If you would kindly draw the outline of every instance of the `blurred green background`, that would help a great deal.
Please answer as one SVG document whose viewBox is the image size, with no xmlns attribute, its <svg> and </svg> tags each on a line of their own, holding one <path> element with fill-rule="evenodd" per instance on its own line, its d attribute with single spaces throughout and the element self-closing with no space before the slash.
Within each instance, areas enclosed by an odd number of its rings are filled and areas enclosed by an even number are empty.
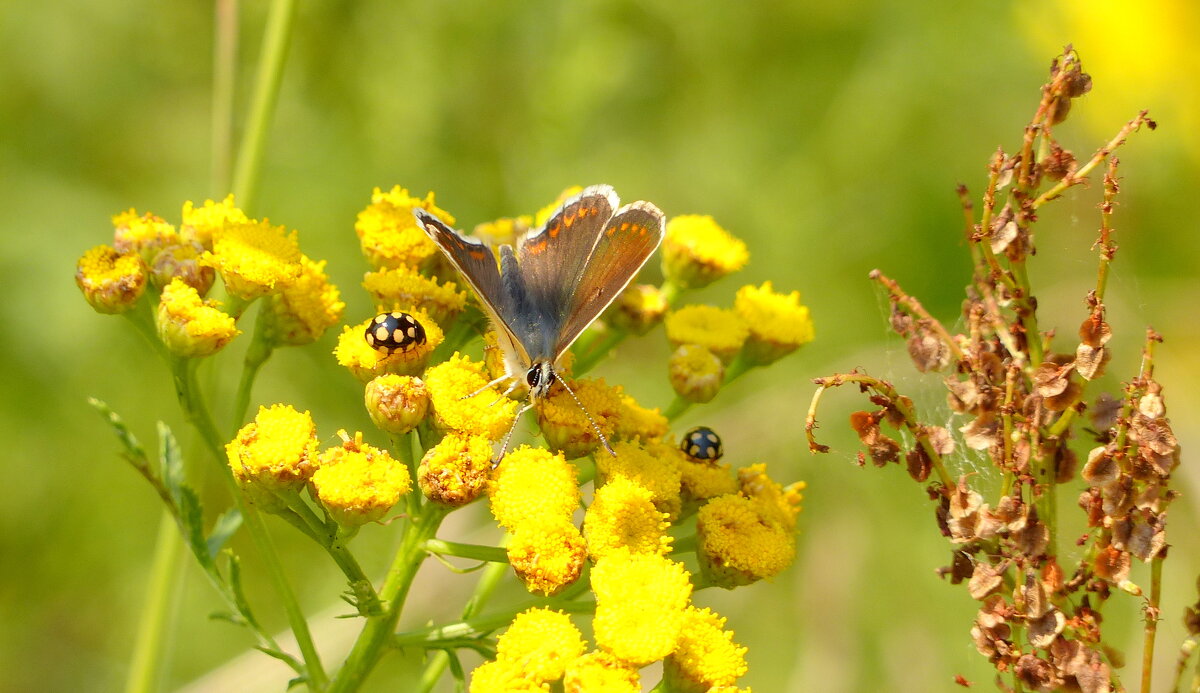
<svg viewBox="0 0 1200 693">
<path fill-rule="evenodd" d="M 815 318 L 818 341 L 765 372 L 752 373 L 677 424 L 714 426 L 734 463 L 766 462 L 773 478 L 809 481 L 797 564 L 770 584 L 697 594 L 696 601 L 720 610 L 750 653 L 746 684 L 758 691 L 951 691 L 956 673 L 989 688 L 992 671 L 967 636 L 976 604 L 933 574 L 951 556 L 924 495 L 899 468 L 859 470 L 845 416 L 861 402 L 848 391 L 828 396 L 821 433 L 835 453 L 817 458 L 808 454 L 801 426 L 815 376 L 859 366 L 892 378 L 937 420 L 945 419 L 937 378 L 915 377 L 901 343 L 886 330 L 886 303 L 865 276 L 877 266 L 896 278 L 936 315 L 954 324 L 969 268 L 954 185 L 981 190 L 985 163 L 997 146 L 1015 149 L 1056 51 L 1073 41 L 1096 84 L 1057 131 L 1064 144 L 1084 158 L 1143 106 L 1159 119 L 1159 131 L 1137 133 L 1121 153 L 1124 184 L 1115 222 L 1120 249 L 1109 291 L 1110 321 L 1117 333 L 1109 387 L 1135 371 L 1143 327 L 1151 323 L 1165 336 L 1158 371 L 1185 454 L 1171 524 L 1158 677 L 1166 686 L 1200 565 L 1194 465 L 1200 381 L 1197 193 L 1200 189 L 1200 56 L 1194 46 L 1200 11 L 1190 2 L 913 3 L 860 0 L 836 3 L 302 2 L 257 197 L 249 212 L 298 229 L 305 253 L 326 260 L 356 322 L 371 309 L 358 283 L 364 270 L 352 224 L 375 186 L 432 190 L 463 226 L 538 209 L 570 184 L 611 183 L 625 199 L 651 199 L 670 214 L 707 212 L 750 245 L 750 266 L 695 298 L 728 306 L 741 283 L 773 280 L 778 290 L 800 289 Z M 115 690 L 125 678 L 159 516 L 158 499 L 116 454 L 116 441 L 84 401 L 90 394 L 107 400 L 149 444 L 159 417 L 184 434 L 167 375 L 125 321 L 93 314 L 72 284 L 73 265 L 85 249 L 111 240 L 110 215 L 133 206 L 177 221 L 181 203 L 227 192 L 210 188 L 211 4 L 112 0 L 102 3 L 7 3 L 0 13 L 0 257 L 8 299 L 0 304 L 4 492 L 0 515 L 0 679 L 7 690 Z M 166 689 L 282 690 L 286 668 L 246 650 L 251 642 L 238 628 L 206 618 L 219 602 L 190 564 L 178 594 Z M 1046 326 L 1058 325 L 1068 344 L 1084 313 L 1083 296 L 1094 281 L 1098 186 L 1078 190 L 1043 214 L 1032 271 Z M 311 409 L 325 437 L 340 427 L 369 430 L 357 383 L 332 361 L 332 333 L 312 348 L 279 352 L 266 368 L 254 396 Z M 339 578 L 326 558 L 280 522 L 269 521 L 323 647 L 336 652 L 350 622 L 337 619 Z M 663 334 L 622 345 L 622 359 L 598 370 L 651 406 L 669 402 Z M 414 592 L 410 626 L 451 616 L 475 581 L 430 562 Z M 266 12 L 263 1 L 241 7 L 237 113 L 244 114 Z M 1111 642 L 1127 647 L 1126 682 L 1138 677 L 1140 603 L 1117 596 L 1106 613 Z M 371 527 L 355 543 L 369 570 L 379 575 L 395 542 L 396 528 Z M 449 539 L 495 541 L 481 505 L 442 533 Z M 249 557 L 250 589 L 266 622 L 282 629 L 282 615 Z M 386 662 L 372 689 L 404 691 L 404 661 Z M 215 365 L 227 380 L 236 378 L 241 348 L 237 342 Z M 1062 512 L 1076 512 L 1067 490 Z"/>
</svg>

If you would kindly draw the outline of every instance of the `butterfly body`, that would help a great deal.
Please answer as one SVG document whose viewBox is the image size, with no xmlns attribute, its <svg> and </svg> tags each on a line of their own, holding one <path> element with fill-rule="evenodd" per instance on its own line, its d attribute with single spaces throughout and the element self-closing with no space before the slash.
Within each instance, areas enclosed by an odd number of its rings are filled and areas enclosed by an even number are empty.
<svg viewBox="0 0 1200 693">
<path fill-rule="evenodd" d="M 506 244 L 494 250 L 477 238 L 464 236 L 421 208 L 413 211 L 419 223 L 476 292 L 494 327 L 505 358 L 506 380 L 520 378 L 528 385 L 534 402 L 546 396 L 556 380 L 559 361 L 576 338 L 603 312 L 630 282 L 663 239 L 664 214 L 649 202 L 635 202 L 619 208 L 619 199 L 609 185 L 592 186 L 565 201 L 542 227 L 519 238 L 515 246 Z"/>
</svg>

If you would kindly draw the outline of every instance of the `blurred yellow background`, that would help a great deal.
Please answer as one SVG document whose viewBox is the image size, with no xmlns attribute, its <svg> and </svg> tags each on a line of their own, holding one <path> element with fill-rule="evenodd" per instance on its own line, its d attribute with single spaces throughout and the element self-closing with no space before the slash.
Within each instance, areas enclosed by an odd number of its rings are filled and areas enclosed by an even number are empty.
<svg viewBox="0 0 1200 693">
<path fill-rule="evenodd" d="M 722 433 L 729 461 L 766 463 L 774 479 L 809 482 L 797 565 L 772 582 L 730 592 L 705 590 L 695 600 L 723 613 L 749 652 L 750 673 L 741 682 L 759 691 L 952 691 L 955 673 L 988 688 L 993 674 L 968 637 L 976 603 L 932 572 L 951 558 L 925 495 L 899 468 L 859 470 L 845 416 L 860 402 L 848 392 L 828 396 L 821 435 L 834 454 L 810 457 L 802 424 L 815 376 L 860 366 L 893 379 L 940 423 L 947 423 L 937 379 L 914 376 L 902 344 L 886 328 L 887 303 L 865 277 L 878 266 L 923 300 L 932 313 L 953 324 L 970 271 L 954 184 L 981 189 L 986 161 L 996 147 L 1016 148 L 1053 56 L 1070 41 L 1095 83 L 1056 134 L 1083 159 L 1143 107 L 1160 121 L 1158 131 L 1137 133 L 1120 153 L 1124 183 L 1115 222 L 1120 249 L 1109 290 L 1110 321 L 1117 334 L 1107 387 L 1135 371 L 1143 327 L 1151 323 L 1165 336 L 1157 370 L 1185 453 L 1170 528 L 1158 678 L 1165 687 L 1182 635 L 1182 607 L 1196 600 L 1194 581 L 1200 566 L 1194 460 L 1198 441 L 1200 197 L 1200 9 L 1191 2 L 907 3 L 866 0 L 830 3 L 527 2 L 301 3 L 257 198 L 249 212 L 298 229 L 305 253 L 325 259 L 356 323 L 370 311 L 352 222 L 376 186 L 431 190 L 463 226 L 538 209 L 570 184 L 611 183 L 626 200 L 649 199 L 671 214 L 709 213 L 751 247 L 748 269 L 695 297 L 728 306 L 738 285 L 771 279 L 778 290 L 800 289 L 816 323 L 817 341 L 769 370 L 752 373 L 677 423 L 676 432 L 703 422 Z M 84 398 L 105 398 L 149 445 L 159 417 L 188 439 L 166 372 L 124 321 L 93 314 L 73 285 L 74 264 L 83 250 L 111 239 L 110 215 L 133 206 L 177 221 L 181 203 L 227 192 L 210 189 L 211 4 L 114 0 L 102 3 L 8 3 L 0 12 L 0 257 L 8 298 L 0 304 L 0 410 L 5 432 L 0 503 L 0 679 L 9 690 L 115 690 L 124 680 L 160 511 L 154 492 L 116 455 L 117 443 Z M 1043 213 L 1032 272 L 1045 324 L 1069 339 L 1084 315 L 1083 297 L 1094 282 L 1098 185 L 1076 191 Z M 265 368 L 254 398 L 311 409 L 324 436 L 340 428 L 370 430 L 358 384 L 331 360 L 332 333 L 314 347 L 279 352 Z M 191 566 L 180 593 L 165 688 L 183 687 L 247 650 L 251 639 L 230 624 L 206 618 L 219 602 Z M 339 576 L 319 550 L 273 519 L 272 529 L 323 646 L 337 645 Z M 659 330 L 627 344 L 597 371 L 653 407 L 667 404 L 666 342 Z M 430 563 L 414 591 L 411 625 L 452 616 L 435 605 L 461 603 L 475 581 Z M 1140 647 L 1138 600 L 1117 595 L 1106 611 L 1105 629 L 1132 661 L 1122 677 L 1135 681 Z M 267 4 L 245 2 L 241 12 L 237 113 L 244 114 Z M 254 654 L 238 688 L 281 691 L 287 670 L 267 657 Z M 354 544 L 369 572 L 381 573 L 395 533 L 372 526 Z M 285 624 L 251 556 L 249 589 L 264 620 L 281 629 Z M 445 537 L 494 542 L 480 505 Z M 403 690 L 405 663 L 394 657 L 373 680 L 370 690 Z M 226 399 L 241 361 L 237 342 L 218 362 Z"/>
</svg>

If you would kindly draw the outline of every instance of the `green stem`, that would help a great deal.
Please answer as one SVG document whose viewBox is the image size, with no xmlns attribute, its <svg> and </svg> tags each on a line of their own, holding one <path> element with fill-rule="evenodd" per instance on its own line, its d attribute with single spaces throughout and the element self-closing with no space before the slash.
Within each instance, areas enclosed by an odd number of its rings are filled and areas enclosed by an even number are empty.
<svg viewBox="0 0 1200 693">
<path fill-rule="evenodd" d="M 673 542 L 671 553 L 673 555 L 677 554 L 695 552 L 698 546 L 698 540 L 696 534 L 692 534 L 681 538 Z"/>
<path fill-rule="evenodd" d="M 413 580 L 426 554 L 424 543 L 432 538 L 448 510 L 435 503 L 428 503 L 407 526 L 403 543 L 393 562 L 380 595 L 387 605 L 387 610 L 382 615 L 369 618 L 341 669 L 336 675 L 329 688 L 329 693 L 342 693 L 356 690 L 361 686 L 381 655 L 383 646 L 391 639 Z"/>
<path fill-rule="evenodd" d="M 272 0 L 266 26 L 246 130 L 238 153 L 233 182 L 233 189 L 236 200 L 242 209 L 250 209 L 258 181 L 268 128 L 276 106 L 295 16 L 296 0 Z"/>
<path fill-rule="evenodd" d="M 177 523 L 170 511 L 165 509 L 161 515 L 152 568 L 125 689 L 126 693 L 145 693 L 157 689 L 162 667 L 163 647 L 167 639 L 165 634 L 172 615 L 170 606 L 172 589 L 177 584 L 183 551 L 183 544 Z"/>
<path fill-rule="evenodd" d="M 498 587 L 502 579 L 508 572 L 508 565 L 504 563 L 490 563 L 484 570 L 476 586 L 473 594 L 462 611 L 462 617 L 465 621 L 476 615 L 490 599 Z M 422 675 L 420 693 L 429 693 L 448 665 L 450 660 L 449 654 L 443 650 L 432 655 Z"/>
<path fill-rule="evenodd" d="M 1161 553 L 1151 560 L 1151 579 L 1150 600 L 1146 610 L 1146 618 L 1144 634 L 1141 682 L 1141 693 L 1150 693 L 1151 689 L 1155 643 L 1157 631 L 1157 625 L 1160 615 L 1162 571 L 1163 558 Z"/>
<path fill-rule="evenodd" d="M 234 413 L 231 430 L 235 431 L 241 427 L 244 422 L 250 402 L 253 385 L 259 371 L 272 354 L 275 347 L 267 336 L 266 315 L 270 304 L 262 301 L 258 313 L 253 336 L 246 352 L 235 400 Z"/>
<path fill-rule="evenodd" d="M 195 360 L 178 359 L 173 362 L 173 373 L 179 401 L 190 423 L 196 428 L 220 470 L 220 474 L 243 517 L 243 521 L 267 569 L 268 575 L 283 605 L 290 625 L 304 660 L 309 684 L 314 689 L 324 688 L 327 680 L 304 615 L 285 575 L 272 541 L 258 509 L 247 503 L 228 466 L 224 461 L 225 455 L 220 436 L 195 382 Z"/>
<path fill-rule="evenodd" d="M 436 539 L 430 539 L 425 542 L 424 547 L 427 551 L 434 554 L 458 557 L 495 563 L 508 563 L 507 553 L 504 548 L 445 541 Z"/>
<path fill-rule="evenodd" d="M 448 624 L 397 634 L 391 639 L 394 647 L 427 647 L 449 641 L 472 640 L 480 638 L 510 623 L 516 615 L 532 608 L 548 608 L 569 613 L 593 613 L 597 604 L 593 601 L 582 601 L 566 600 L 560 597 L 553 597 L 526 601 L 509 609 Z"/>
<path fill-rule="evenodd" d="M 669 309 L 674 308 L 678 299 L 683 292 L 683 289 L 673 282 L 669 280 L 665 280 L 660 289 L 664 299 Z"/>
<path fill-rule="evenodd" d="M 238 25 L 237 0 L 216 0 L 214 10 L 213 86 L 211 136 L 211 191 L 214 197 L 221 198 L 229 192 L 232 154 L 232 136 Z"/>
<path fill-rule="evenodd" d="M 668 420 L 672 422 L 688 410 L 694 403 L 685 399 L 677 395 L 663 413 Z"/>
</svg>

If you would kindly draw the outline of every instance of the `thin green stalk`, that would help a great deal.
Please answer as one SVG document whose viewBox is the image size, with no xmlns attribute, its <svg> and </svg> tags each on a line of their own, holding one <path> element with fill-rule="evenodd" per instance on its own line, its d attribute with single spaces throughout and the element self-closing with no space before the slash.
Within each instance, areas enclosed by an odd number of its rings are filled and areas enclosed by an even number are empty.
<svg viewBox="0 0 1200 693">
<path fill-rule="evenodd" d="M 224 197 L 230 189 L 233 117 L 236 66 L 238 15 L 237 0 L 217 0 L 214 4 L 214 34 L 211 141 L 211 192 L 216 198 Z"/>
<path fill-rule="evenodd" d="M 472 596 L 463 610 L 462 615 L 463 620 L 468 620 L 479 613 L 483 607 L 490 599 L 499 585 L 501 580 L 508 572 L 508 565 L 504 563 L 490 563 L 484 570 L 476 586 Z M 428 693 L 440 678 L 450 661 L 448 653 L 444 651 L 438 651 L 431 656 L 422 675 L 419 692 Z"/>
<path fill-rule="evenodd" d="M 272 0 L 267 20 L 247 125 L 239 150 L 233 180 L 233 189 L 237 202 L 242 209 L 250 209 L 258 182 L 268 129 L 276 106 L 285 62 L 290 42 L 296 9 L 296 0 Z"/>
<path fill-rule="evenodd" d="M 495 563 L 507 564 L 509 560 L 505 548 L 498 547 L 452 542 L 436 539 L 430 539 L 425 542 L 424 547 L 428 552 L 439 555 L 451 556 Z"/>
<path fill-rule="evenodd" d="M 386 605 L 386 610 L 382 615 L 369 618 L 342 667 L 337 673 L 328 689 L 329 693 L 343 693 L 357 690 L 362 685 L 382 653 L 382 649 L 390 640 L 398 623 L 408 591 L 417 572 L 426 555 L 424 543 L 433 537 L 449 510 L 435 503 L 428 503 L 406 527 L 404 541 L 393 562 L 380 595 Z"/>
<path fill-rule="evenodd" d="M 509 624 L 517 614 L 532 608 L 548 608 L 569 613 L 593 613 L 596 606 L 594 600 L 580 601 L 564 599 L 560 596 L 530 600 L 498 612 L 453 623 L 398 634 L 393 637 L 392 644 L 397 647 L 410 647 L 414 646 L 427 647 L 451 641 L 470 640 L 481 638 L 492 632 Z"/>
<path fill-rule="evenodd" d="M 327 679 L 312 639 L 307 622 L 287 579 L 267 529 L 257 508 L 247 503 L 228 466 L 223 462 L 225 454 L 220 436 L 195 382 L 195 360 L 177 359 L 172 366 L 178 398 L 188 420 L 196 428 L 220 470 L 220 474 L 243 517 L 243 521 L 267 569 L 268 575 L 282 603 L 304 661 L 309 685 L 315 689 L 325 688 Z"/>
<path fill-rule="evenodd" d="M 260 305 L 253 335 L 245 355 L 233 410 L 234 416 L 232 422 L 231 431 L 235 431 L 243 425 L 249 407 L 253 385 L 259 371 L 273 353 L 274 347 L 267 335 L 265 314 L 268 309 L 269 304 L 263 301 Z"/>
<path fill-rule="evenodd" d="M 178 579 L 184 548 L 178 526 L 171 512 L 164 509 L 161 516 L 152 567 L 125 689 L 126 693 L 146 693 L 157 689 L 162 669 L 163 647 L 167 640 L 166 634 L 168 623 L 171 619 L 171 596 Z"/>
<path fill-rule="evenodd" d="M 663 414 L 669 421 L 675 421 L 693 405 L 693 402 L 676 395 Z"/>
<path fill-rule="evenodd" d="M 1157 631 L 1157 626 L 1160 615 L 1162 571 L 1163 558 L 1161 552 L 1151 560 L 1151 586 L 1149 603 L 1145 610 L 1146 618 L 1144 634 L 1141 680 L 1141 693 L 1150 693 L 1151 689 L 1155 643 Z"/>
</svg>

